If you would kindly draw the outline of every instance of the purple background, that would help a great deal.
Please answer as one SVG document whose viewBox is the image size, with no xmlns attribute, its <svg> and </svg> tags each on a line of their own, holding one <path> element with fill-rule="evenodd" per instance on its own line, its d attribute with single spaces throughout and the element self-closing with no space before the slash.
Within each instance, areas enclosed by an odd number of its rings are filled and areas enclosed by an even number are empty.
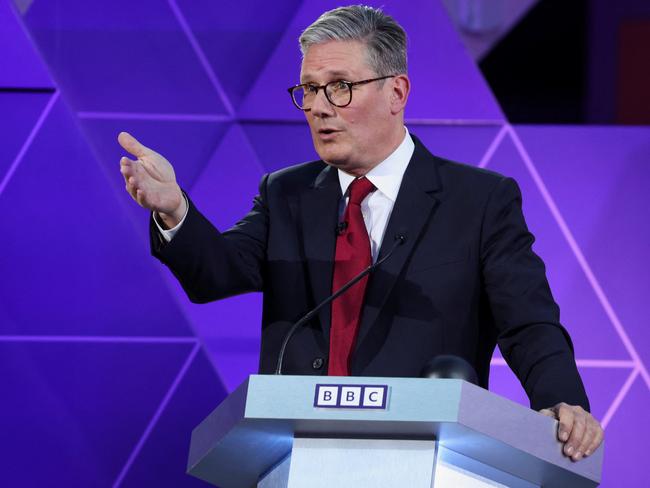
<svg viewBox="0 0 650 488">
<path fill-rule="evenodd" d="M 300 58 L 296 40 L 300 30 L 337 2 L 287 0 L 223 3 L 204 0 L 83 1 L 73 0 L 0 1 L 0 209 L 4 218 L 0 252 L 0 434 L 0 486 L 206 486 L 184 474 L 191 429 L 256 367 L 259 348 L 260 296 L 249 295 L 201 306 L 190 304 L 169 272 L 148 255 L 147 214 L 125 193 L 119 169 L 118 131 L 126 129 L 173 161 L 179 180 L 207 216 L 224 229 L 248 210 L 262 173 L 316 157 L 301 113 L 293 107 L 284 89 L 297 81 Z M 649 252 L 650 127 L 510 126 L 439 1 L 377 1 L 405 27 L 411 40 L 409 57 L 413 91 L 407 111 L 407 125 L 435 154 L 500 171 L 516 178 L 522 188 L 528 224 L 537 237 L 535 249 L 546 260 L 550 283 L 576 347 L 576 355 L 596 416 L 607 429 L 603 487 L 640 486 L 647 482 L 645 441 L 650 435 L 646 411 L 650 398 L 647 298 L 650 294 Z M 492 367 L 492 390 L 527 405 L 522 388 L 497 354 Z"/>
</svg>

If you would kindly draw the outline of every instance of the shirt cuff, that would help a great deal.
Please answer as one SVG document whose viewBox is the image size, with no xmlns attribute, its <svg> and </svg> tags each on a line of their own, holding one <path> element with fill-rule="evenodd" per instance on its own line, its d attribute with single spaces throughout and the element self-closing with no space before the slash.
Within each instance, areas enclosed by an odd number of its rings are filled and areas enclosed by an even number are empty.
<svg viewBox="0 0 650 488">
<path fill-rule="evenodd" d="M 170 229 L 164 229 L 162 225 L 159 221 L 159 217 L 157 216 L 156 212 L 152 212 L 154 222 L 163 238 L 164 238 L 166 242 L 170 242 L 183 224 L 187 216 L 189 209 L 189 203 L 187 197 L 183 191 L 183 197 L 186 203 L 186 210 L 184 215 L 178 224 L 174 227 Z"/>
</svg>

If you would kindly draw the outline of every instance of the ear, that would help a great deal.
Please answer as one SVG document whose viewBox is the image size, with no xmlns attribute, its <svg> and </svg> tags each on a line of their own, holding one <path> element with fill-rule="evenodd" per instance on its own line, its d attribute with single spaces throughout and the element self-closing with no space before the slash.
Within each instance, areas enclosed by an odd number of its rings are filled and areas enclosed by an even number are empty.
<svg viewBox="0 0 650 488">
<path fill-rule="evenodd" d="M 401 74 L 389 80 L 391 82 L 390 87 L 391 91 L 390 96 L 390 106 L 392 115 L 403 111 L 407 101 L 410 90 L 410 81 L 407 75 Z"/>
</svg>

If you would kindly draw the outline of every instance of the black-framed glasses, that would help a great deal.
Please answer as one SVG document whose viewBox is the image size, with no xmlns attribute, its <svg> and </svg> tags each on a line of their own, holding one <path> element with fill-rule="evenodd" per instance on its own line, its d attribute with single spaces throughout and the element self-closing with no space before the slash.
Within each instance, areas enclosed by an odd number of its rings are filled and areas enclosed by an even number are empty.
<svg viewBox="0 0 650 488">
<path fill-rule="evenodd" d="M 296 85 L 287 89 L 294 104 L 298 109 L 305 111 L 309 111 L 319 91 L 323 89 L 327 100 L 333 105 L 340 108 L 348 106 L 352 100 L 352 88 L 355 86 L 369 83 L 397 76 L 398 75 L 389 75 L 360 81 L 352 82 L 341 80 L 332 81 L 324 85 L 318 85 L 310 83 Z"/>
</svg>

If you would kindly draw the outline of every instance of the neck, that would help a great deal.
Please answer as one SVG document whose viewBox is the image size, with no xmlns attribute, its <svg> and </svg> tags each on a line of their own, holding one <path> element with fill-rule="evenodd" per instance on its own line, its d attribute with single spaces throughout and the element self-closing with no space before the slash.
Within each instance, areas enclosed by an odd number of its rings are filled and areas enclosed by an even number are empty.
<svg viewBox="0 0 650 488">
<path fill-rule="evenodd" d="M 383 161 L 389 157 L 400 145 L 403 141 L 406 133 L 403 123 L 391 133 L 389 138 L 390 144 L 384 145 L 385 150 L 380 151 L 370 164 L 363 166 L 364 167 L 353 168 L 346 170 L 341 168 L 341 170 L 349 174 L 358 178 L 364 176 Z"/>
</svg>

